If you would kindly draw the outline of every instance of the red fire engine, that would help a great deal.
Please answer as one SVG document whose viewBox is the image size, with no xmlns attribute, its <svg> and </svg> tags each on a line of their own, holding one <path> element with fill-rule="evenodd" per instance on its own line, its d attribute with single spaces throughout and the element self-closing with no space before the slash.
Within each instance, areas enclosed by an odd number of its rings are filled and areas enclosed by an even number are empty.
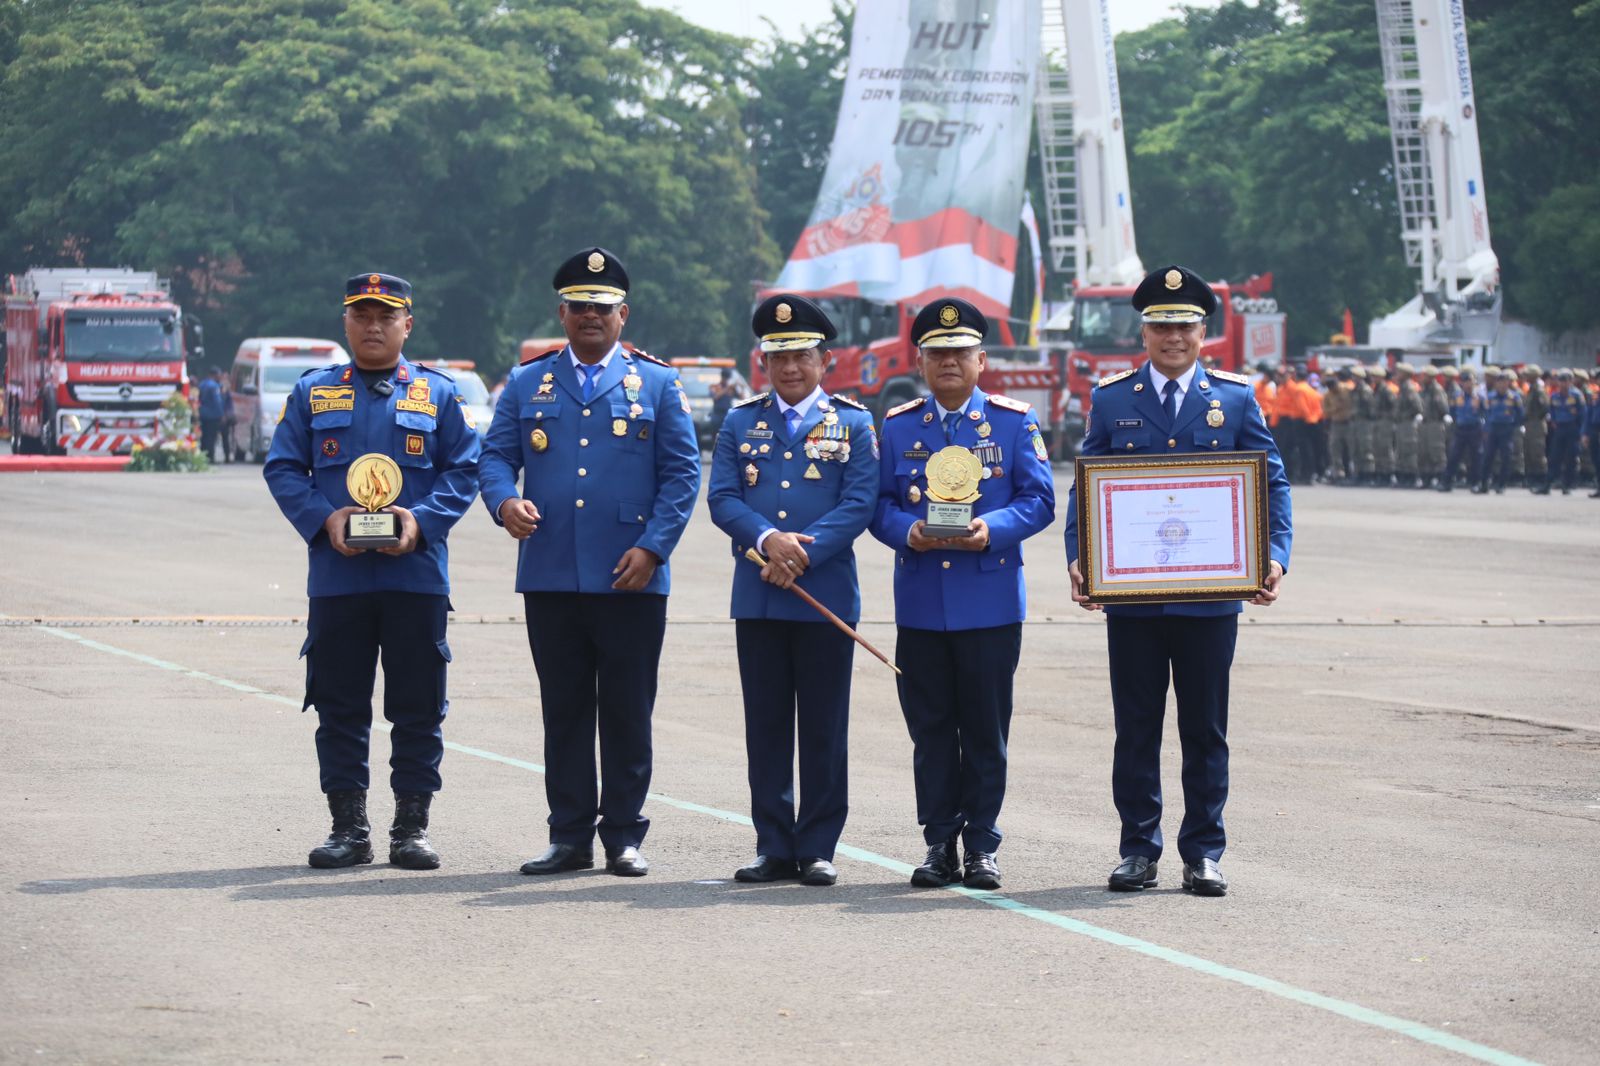
<svg viewBox="0 0 1600 1066">
<path fill-rule="evenodd" d="M 157 436 L 157 419 L 162 403 L 175 392 L 188 393 L 182 310 L 169 297 L 167 284 L 153 273 L 119 269 L 37 269 L 8 277 L 5 295 L 6 365 L 5 390 L 8 427 L 17 453 L 127 453 L 138 443 L 151 444 Z M 199 323 L 191 323 L 196 338 Z"/>
</svg>

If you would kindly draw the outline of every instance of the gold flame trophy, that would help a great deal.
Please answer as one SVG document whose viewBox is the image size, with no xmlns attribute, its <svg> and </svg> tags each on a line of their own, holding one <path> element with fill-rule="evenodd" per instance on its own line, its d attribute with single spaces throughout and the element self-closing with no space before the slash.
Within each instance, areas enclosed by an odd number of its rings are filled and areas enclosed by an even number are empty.
<svg viewBox="0 0 1600 1066">
<path fill-rule="evenodd" d="M 969 536 L 975 501 L 980 497 L 978 489 L 986 469 L 974 453 L 963 447 L 951 445 L 944 448 L 929 458 L 926 468 L 928 505 L 923 533 L 930 537 L 941 538 Z"/>
<path fill-rule="evenodd" d="M 381 453 L 369 453 L 354 460 L 347 473 L 347 488 L 353 500 L 366 509 L 366 513 L 354 513 L 348 517 L 344 539 L 349 547 L 363 550 L 397 546 L 400 539 L 400 520 L 398 515 L 384 510 L 398 498 L 402 482 L 401 472 L 397 464 L 388 456 Z"/>
</svg>

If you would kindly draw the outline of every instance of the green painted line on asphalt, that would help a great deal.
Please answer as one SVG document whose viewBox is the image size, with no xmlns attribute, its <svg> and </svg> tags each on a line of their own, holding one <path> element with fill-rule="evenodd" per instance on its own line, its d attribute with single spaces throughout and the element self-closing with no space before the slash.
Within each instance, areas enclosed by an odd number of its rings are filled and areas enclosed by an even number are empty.
<svg viewBox="0 0 1600 1066">
<path fill-rule="evenodd" d="M 1009 898 L 999 892 L 976 890 L 953 884 L 946 889 L 984 904 L 1078 935 L 1329 1013 L 1496 1066 L 1538 1066 L 1531 1060 L 1415 1022 L 1123 934 Z M 100 651 L 279 704 L 299 708 L 300 701 L 168 661 L 109 645 L 51 626 L 37 626 L 36 630 Z M 648 799 L 674 808 L 744 826 L 753 825 L 747 816 L 651 792 Z M 912 865 L 851 845 L 839 844 L 837 854 L 902 875 L 910 875 Z M 446 741 L 446 749 L 540 774 L 546 769 L 538 764 Z M 376 723 L 378 729 L 388 730 L 388 723 Z"/>
</svg>

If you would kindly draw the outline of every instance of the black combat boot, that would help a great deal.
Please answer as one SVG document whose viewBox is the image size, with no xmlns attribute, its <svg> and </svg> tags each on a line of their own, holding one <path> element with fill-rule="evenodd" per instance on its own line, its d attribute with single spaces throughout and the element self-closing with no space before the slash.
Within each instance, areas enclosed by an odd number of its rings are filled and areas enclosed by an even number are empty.
<svg viewBox="0 0 1600 1066">
<path fill-rule="evenodd" d="M 311 851 L 308 858 L 309 865 L 318 868 L 336 868 L 371 863 L 373 855 L 370 839 L 370 826 L 366 810 L 366 792 L 362 790 L 329 791 L 327 801 L 332 817 L 332 832 L 324 843 Z"/>
<path fill-rule="evenodd" d="M 391 864 L 407 869 L 420 870 L 437 869 L 440 865 L 440 856 L 428 843 L 427 830 L 432 793 L 395 792 L 396 810 L 390 833 L 391 844 L 389 860 Z"/>
</svg>

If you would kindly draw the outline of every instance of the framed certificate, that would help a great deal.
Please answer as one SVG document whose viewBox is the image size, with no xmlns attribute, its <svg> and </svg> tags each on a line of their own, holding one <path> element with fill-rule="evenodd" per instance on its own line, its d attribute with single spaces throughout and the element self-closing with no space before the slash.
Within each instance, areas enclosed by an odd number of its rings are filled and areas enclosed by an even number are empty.
<svg viewBox="0 0 1600 1066">
<path fill-rule="evenodd" d="M 1265 451 L 1175 455 L 1079 457 L 1076 464 L 1077 523 L 1085 591 L 1092 603 L 1115 604 L 1252 599 L 1262 588 L 1270 568 Z"/>
</svg>

